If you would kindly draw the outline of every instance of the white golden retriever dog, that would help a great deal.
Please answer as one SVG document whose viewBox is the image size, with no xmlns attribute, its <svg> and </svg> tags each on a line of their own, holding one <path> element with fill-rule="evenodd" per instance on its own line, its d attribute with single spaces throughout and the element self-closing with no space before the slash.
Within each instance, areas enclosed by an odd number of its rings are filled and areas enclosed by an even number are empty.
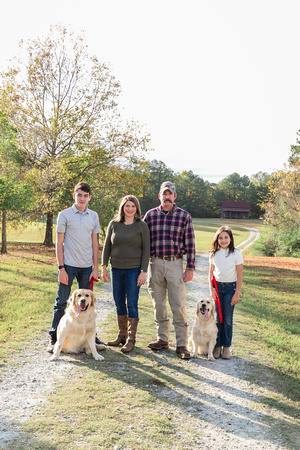
<svg viewBox="0 0 300 450">
<path fill-rule="evenodd" d="M 68 308 L 67 308 L 64 316 L 60 320 L 57 331 L 57 341 L 54 347 L 53 355 L 50 360 L 55 360 L 59 358 L 61 352 L 72 353 L 77 353 L 84 352 L 87 354 L 92 354 L 95 360 L 101 361 L 105 359 L 97 352 L 97 348 L 95 343 L 96 329 L 96 313 L 94 307 L 96 300 L 94 293 L 90 290 L 86 289 L 76 289 L 68 301 Z M 98 346 L 99 350 L 102 346 Z"/>
<path fill-rule="evenodd" d="M 216 358 L 213 357 L 213 351 L 216 343 L 218 330 L 215 320 L 215 305 L 213 301 L 207 300 L 201 300 L 197 303 L 196 312 L 196 317 L 192 329 L 191 337 L 189 339 L 188 345 L 189 349 L 192 353 L 192 357 L 197 357 L 199 351 L 199 354 L 203 354 L 208 356 L 208 360 L 212 361 Z"/>
</svg>

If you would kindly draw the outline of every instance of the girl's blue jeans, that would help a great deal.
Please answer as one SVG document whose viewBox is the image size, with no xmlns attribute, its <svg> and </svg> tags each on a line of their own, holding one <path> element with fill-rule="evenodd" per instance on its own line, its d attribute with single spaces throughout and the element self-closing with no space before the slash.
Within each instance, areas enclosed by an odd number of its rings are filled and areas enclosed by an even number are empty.
<svg viewBox="0 0 300 450">
<path fill-rule="evenodd" d="M 140 273 L 140 268 L 126 269 L 119 269 L 111 267 L 111 274 L 114 300 L 116 305 L 117 315 L 128 315 L 129 318 L 138 318 L 138 300 L 139 296 L 140 286 L 137 286 L 137 280 Z"/>
<path fill-rule="evenodd" d="M 216 347 L 230 347 L 232 340 L 233 320 L 233 316 L 234 306 L 231 306 L 231 300 L 235 292 L 236 288 L 236 282 L 223 284 L 217 282 L 221 307 L 223 318 L 223 323 L 220 323 L 218 307 L 216 307 L 217 313 L 217 319 L 218 335 L 216 345 Z"/>
</svg>

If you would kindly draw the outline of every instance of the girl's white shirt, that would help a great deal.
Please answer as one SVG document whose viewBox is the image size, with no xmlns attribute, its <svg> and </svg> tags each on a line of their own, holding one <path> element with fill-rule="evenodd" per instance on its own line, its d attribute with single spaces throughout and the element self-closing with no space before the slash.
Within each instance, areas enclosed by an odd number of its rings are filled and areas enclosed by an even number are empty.
<svg viewBox="0 0 300 450">
<path fill-rule="evenodd" d="M 237 275 L 236 266 L 242 264 L 243 264 L 243 258 L 241 252 L 236 248 L 233 253 L 228 254 L 228 249 L 219 249 L 212 258 L 210 255 L 209 260 L 210 264 L 214 265 L 214 269 L 213 273 L 215 277 L 216 281 L 223 282 L 237 282 Z"/>
</svg>

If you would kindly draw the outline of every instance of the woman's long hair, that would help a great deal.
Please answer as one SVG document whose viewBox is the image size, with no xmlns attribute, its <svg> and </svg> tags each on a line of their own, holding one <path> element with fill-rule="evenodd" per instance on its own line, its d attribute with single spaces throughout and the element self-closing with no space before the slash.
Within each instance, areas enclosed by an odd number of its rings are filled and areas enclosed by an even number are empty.
<svg viewBox="0 0 300 450">
<path fill-rule="evenodd" d="M 122 199 L 120 203 L 118 212 L 115 217 L 116 222 L 125 222 L 124 205 L 125 205 L 127 201 L 129 201 L 133 202 L 136 208 L 136 212 L 134 218 L 135 221 L 140 220 L 142 216 L 141 214 L 141 210 L 139 201 L 135 196 L 131 195 L 127 195 L 122 198 Z"/>
<path fill-rule="evenodd" d="M 211 248 L 209 252 L 212 258 L 213 257 L 217 251 L 221 248 L 218 242 L 219 235 L 223 232 L 225 232 L 229 235 L 230 239 L 230 243 L 228 247 L 228 254 L 233 253 L 235 249 L 234 244 L 234 240 L 233 235 L 231 229 L 227 226 L 221 226 L 216 232 L 214 237 L 213 240 Z"/>
</svg>

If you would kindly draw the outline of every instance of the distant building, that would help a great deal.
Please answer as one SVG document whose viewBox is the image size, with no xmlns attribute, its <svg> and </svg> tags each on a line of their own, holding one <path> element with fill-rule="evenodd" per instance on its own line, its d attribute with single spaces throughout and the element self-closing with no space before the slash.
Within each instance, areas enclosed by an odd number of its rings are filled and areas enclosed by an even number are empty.
<svg viewBox="0 0 300 450">
<path fill-rule="evenodd" d="M 230 219 L 249 219 L 250 209 L 250 204 L 249 202 L 227 201 L 222 201 L 221 206 L 221 218 Z"/>
</svg>

